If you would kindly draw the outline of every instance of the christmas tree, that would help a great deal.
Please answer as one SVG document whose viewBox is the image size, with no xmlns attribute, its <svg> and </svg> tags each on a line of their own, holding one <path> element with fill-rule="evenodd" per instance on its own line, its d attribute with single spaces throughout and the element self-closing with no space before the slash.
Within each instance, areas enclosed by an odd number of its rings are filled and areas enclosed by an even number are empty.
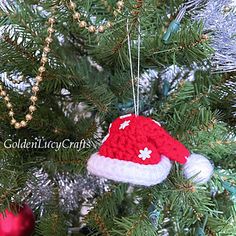
<svg viewBox="0 0 236 236">
<path fill-rule="evenodd" d="M 236 17 L 233 1 L 195 0 L 191 1 L 175 0 L 119 0 L 49 0 L 1 1 L 0 10 L 0 74 L 0 213 L 0 236 L 30 236 L 99 235 L 107 236 L 118 235 L 136 236 L 167 235 L 224 235 L 231 236 L 236 235 L 236 196 L 235 123 L 236 61 L 235 38 Z M 88 162 L 99 149 L 101 155 L 106 153 L 123 161 L 120 169 L 102 162 L 92 162 L 93 168 Z M 140 150 L 135 166 L 141 166 L 140 173 L 129 169 L 130 160 L 124 161 L 122 155 L 132 156 L 136 145 Z M 167 168 L 158 169 L 161 173 L 146 171 L 152 164 L 154 154 L 156 159 L 168 161 Z M 193 174 L 185 164 L 191 153 L 201 154 L 207 158 L 203 160 L 199 156 L 194 166 L 196 170 Z M 202 168 L 206 171 L 204 181 L 200 177 Z M 181 152 L 186 154 L 184 160 L 180 159 Z M 138 178 L 149 179 L 141 183 Z M 148 175 L 155 179 L 151 184 Z M 208 168 L 202 167 L 206 161 Z M 168 141 L 161 141 L 164 136 Z M 21 221 L 14 221 L 18 216 Z"/>
</svg>

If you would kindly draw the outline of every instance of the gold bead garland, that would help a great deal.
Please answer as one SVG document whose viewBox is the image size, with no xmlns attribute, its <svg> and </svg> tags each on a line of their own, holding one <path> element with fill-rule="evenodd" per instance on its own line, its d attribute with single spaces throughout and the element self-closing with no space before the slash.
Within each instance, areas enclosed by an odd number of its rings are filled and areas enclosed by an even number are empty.
<svg viewBox="0 0 236 236">
<path fill-rule="evenodd" d="M 40 91 L 39 86 L 43 79 L 43 74 L 46 70 L 45 66 L 48 60 L 47 56 L 50 51 L 50 47 L 49 47 L 53 40 L 52 37 L 54 30 L 53 25 L 54 27 L 55 19 L 52 17 L 48 19 L 49 26 L 47 30 L 48 34 L 45 40 L 45 45 L 40 62 L 40 66 L 38 70 L 38 73 L 35 79 L 36 81 L 35 85 L 31 88 L 33 94 L 30 98 L 32 104 L 29 107 L 29 111 L 27 115 L 26 113 L 25 120 L 21 120 L 19 123 L 14 117 L 14 112 L 13 107 L 10 101 L 9 95 L 7 93 L 4 89 L 2 85 L 0 85 L 0 96 L 2 96 L 5 102 L 8 109 L 9 109 L 9 113 L 8 114 L 11 119 L 10 123 L 17 129 L 22 128 L 27 126 L 28 122 L 32 120 L 33 118 L 33 114 L 36 110 L 36 101 L 38 100 L 37 93 Z"/>
<path fill-rule="evenodd" d="M 106 30 L 112 27 L 112 23 L 108 21 L 108 22 L 97 27 L 94 25 L 89 25 L 85 20 L 81 20 L 81 12 L 80 14 L 77 10 L 76 12 L 76 4 L 71 0 L 70 1 L 68 4 L 68 8 L 73 12 L 73 19 L 77 21 L 78 23 L 80 28 L 84 28 L 86 29 L 91 33 L 102 33 Z M 116 16 L 123 10 L 124 6 L 124 0 L 118 0 L 116 4 L 117 8 L 113 11 L 113 15 Z M 107 2 L 106 0 L 102 0 L 105 6 L 109 4 Z"/>
<path fill-rule="evenodd" d="M 102 4 L 106 7 L 108 12 L 112 12 L 113 14 L 113 11 L 112 7 L 108 4 L 107 0 L 100 0 Z"/>
</svg>

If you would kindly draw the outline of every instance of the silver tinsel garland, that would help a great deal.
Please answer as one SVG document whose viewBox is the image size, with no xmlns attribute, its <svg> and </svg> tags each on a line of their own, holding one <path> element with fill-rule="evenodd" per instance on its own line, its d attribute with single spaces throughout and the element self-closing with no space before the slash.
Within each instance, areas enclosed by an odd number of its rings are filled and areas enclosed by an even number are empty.
<svg viewBox="0 0 236 236">
<path fill-rule="evenodd" d="M 200 10 L 194 11 L 192 14 L 194 20 L 203 21 L 204 29 L 207 34 L 211 36 L 211 45 L 215 51 L 214 55 L 211 59 L 212 61 L 212 72 L 230 72 L 236 70 L 236 0 L 209 0 L 206 4 L 206 6 Z"/>
<path fill-rule="evenodd" d="M 95 197 L 101 195 L 106 190 L 107 186 L 105 179 L 100 179 L 90 175 L 84 175 L 64 173 L 65 174 L 57 174 L 52 178 L 42 169 L 38 170 L 34 170 L 32 173 L 32 177 L 27 182 L 26 186 L 21 193 L 25 198 L 28 204 L 34 209 L 39 211 L 41 215 L 44 213 L 47 204 L 52 200 L 54 187 L 57 186 L 60 200 L 59 204 L 62 211 L 66 213 L 77 210 L 81 210 L 84 204 L 89 205 L 93 203 Z"/>
</svg>

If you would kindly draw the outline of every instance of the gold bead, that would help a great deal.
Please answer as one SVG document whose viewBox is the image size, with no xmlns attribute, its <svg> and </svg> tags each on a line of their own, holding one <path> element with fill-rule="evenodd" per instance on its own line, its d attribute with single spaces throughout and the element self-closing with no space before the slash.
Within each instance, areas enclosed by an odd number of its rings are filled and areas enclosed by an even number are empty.
<svg viewBox="0 0 236 236">
<path fill-rule="evenodd" d="M 31 96 L 30 99 L 32 102 L 35 102 L 39 99 L 35 96 Z"/>
<path fill-rule="evenodd" d="M 70 9 L 74 10 L 76 8 L 76 4 L 74 2 L 70 1 L 69 6 Z"/>
<path fill-rule="evenodd" d="M 124 7 L 124 2 L 122 1 L 118 1 L 116 5 L 117 5 L 118 9 L 120 9 Z"/>
<path fill-rule="evenodd" d="M 94 33 L 96 30 L 95 26 L 92 25 L 88 27 L 88 31 L 92 33 Z"/>
<path fill-rule="evenodd" d="M 46 53 L 46 54 L 50 52 L 51 49 L 50 48 L 46 46 L 46 47 L 43 48 L 44 53 Z"/>
<path fill-rule="evenodd" d="M 223 11 L 226 13 L 230 11 L 231 9 L 231 7 L 229 6 L 224 6 Z"/>
<path fill-rule="evenodd" d="M 55 18 L 51 17 L 48 19 L 49 24 L 50 23 L 51 24 L 55 23 Z"/>
<path fill-rule="evenodd" d="M 31 119 L 33 118 L 31 114 L 27 114 L 25 117 L 27 121 L 33 120 Z"/>
<path fill-rule="evenodd" d="M 17 129 L 21 128 L 21 124 L 18 122 L 17 122 L 13 125 L 15 125 L 15 129 Z"/>
<path fill-rule="evenodd" d="M 73 14 L 73 18 L 77 20 L 80 19 L 81 16 L 80 13 L 77 12 Z"/>
<path fill-rule="evenodd" d="M 4 100 L 7 102 L 11 101 L 10 100 L 8 96 L 7 96 L 3 98 L 5 99 Z"/>
<path fill-rule="evenodd" d="M 54 31 L 55 30 L 51 27 L 49 27 L 47 31 L 50 33 L 53 33 Z"/>
<path fill-rule="evenodd" d="M 98 28 L 98 32 L 103 33 L 105 30 L 104 26 L 99 26 Z"/>
<path fill-rule="evenodd" d="M 80 27 L 83 28 L 87 26 L 87 23 L 85 21 L 81 21 L 79 24 Z"/>
<path fill-rule="evenodd" d="M 41 61 L 42 63 L 46 63 L 48 60 L 46 56 L 42 56 Z"/>
<path fill-rule="evenodd" d="M 3 89 L 0 94 L 1 96 L 5 97 L 7 95 L 5 91 Z"/>
<path fill-rule="evenodd" d="M 119 13 L 116 9 L 114 12 L 113 10 L 113 15 L 116 16 L 118 16 Z"/>
<path fill-rule="evenodd" d="M 50 37 L 46 37 L 45 42 L 48 43 L 52 43 L 53 39 Z"/>
<path fill-rule="evenodd" d="M 107 22 L 106 26 L 108 27 L 106 28 L 111 28 L 112 27 L 112 23 L 111 22 Z"/>
<path fill-rule="evenodd" d="M 33 92 L 38 92 L 39 91 L 39 87 L 37 86 L 33 86 L 32 89 Z"/>
<path fill-rule="evenodd" d="M 37 82 L 41 82 L 43 80 L 41 76 L 36 76 L 36 78 L 35 78 Z"/>
<path fill-rule="evenodd" d="M 26 121 L 22 120 L 20 123 L 21 127 L 26 127 L 27 125 Z"/>
<path fill-rule="evenodd" d="M 10 125 L 15 125 L 16 121 L 14 118 L 13 118 L 10 123 L 12 124 Z"/>
<path fill-rule="evenodd" d="M 209 38 L 207 34 L 203 34 L 201 38 L 205 40 L 208 40 Z"/>
<path fill-rule="evenodd" d="M 108 4 L 109 3 L 105 0 L 101 0 L 101 1 L 106 7 Z"/>
<path fill-rule="evenodd" d="M 29 105 L 29 111 L 32 112 L 36 111 L 37 108 L 35 106 L 31 105 L 30 107 Z"/>
<path fill-rule="evenodd" d="M 46 68 L 44 66 L 40 66 L 38 70 L 38 71 L 42 73 L 43 72 L 45 72 Z"/>
<path fill-rule="evenodd" d="M 11 109 L 12 108 L 12 104 L 11 103 L 7 103 L 7 105 L 6 105 L 8 109 Z"/>
<path fill-rule="evenodd" d="M 10 115 L 8 116 L 12 116 L 10 117 L 14 116 L 14 112 L 12 111 L 11 110 L 8 114 Z"/>
</svg>

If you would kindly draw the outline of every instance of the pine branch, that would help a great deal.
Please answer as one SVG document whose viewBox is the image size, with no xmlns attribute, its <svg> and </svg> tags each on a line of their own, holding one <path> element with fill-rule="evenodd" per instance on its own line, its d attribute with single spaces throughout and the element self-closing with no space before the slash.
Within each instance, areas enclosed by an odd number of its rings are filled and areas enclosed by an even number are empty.
<svg viewBox="0 0 236 236">
<path fill-rule="evenodd" d="M 24 49 L 26 48 L 21 46 L 22 45 L 17 44 L 17 41 L 12 39 L 12 38 L 9 37 L 9 35 L 4 35 L 2 38 L 2 39 L 14 48 L 15 48 L 15 49 L 19 54 L 23 56 L 28 60 L 29 60 L 33 63 L 35 63 L 36 59 L 34 56 Z"/>
<path fill-rule="evenodd" d="M 154 228 L 148 220 L 146 216 L 146 215 L 141 213 L 140 215 L 136 215 L 131 217 L 124 217 L 120 219 L 115 220 L 116 226 L 112 231 L 114 234 L 115 235 L 136 236 L 142 235 L 155 236 L 156 234 L 155 230 Z"/>
</svg>

